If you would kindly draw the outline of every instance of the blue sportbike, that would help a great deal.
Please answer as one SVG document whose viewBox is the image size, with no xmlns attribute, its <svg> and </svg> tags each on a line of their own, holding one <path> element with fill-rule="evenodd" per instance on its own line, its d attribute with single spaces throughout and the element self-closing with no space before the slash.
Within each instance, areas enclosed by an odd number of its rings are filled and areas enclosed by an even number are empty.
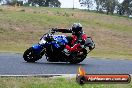
<svg viewBox="0 0 132 88">
<path fill-rule="evenodd" d="M 67 55 L 65 54 L 67 53 L 63 52 L 65 45 L 70 43 L 71 42 L 70 38 L 71 40 L 70 36 L 60 35 L 55 35 L 55 32 L 49 31 L 49 33 L 44 34 L 41 38 L 38 44 L 34 45 L 25 51 L 23 55 L 24 60 L 28 62 L 34 62 L 42 58 L 43 54 L 44 56 L 45 54 L 47 61 L 52 62 L 66 62 L 70 63 L 75 64 L 82 62 L 86 57 L 89 52 L 95 48 L 95 45 L 91 37 L 88 37 L 84 45 L 84 49 L 83 47 L 80 51 L 76 52 L 73 52 L 69 54 L 71 55 Z"/>
</svg>

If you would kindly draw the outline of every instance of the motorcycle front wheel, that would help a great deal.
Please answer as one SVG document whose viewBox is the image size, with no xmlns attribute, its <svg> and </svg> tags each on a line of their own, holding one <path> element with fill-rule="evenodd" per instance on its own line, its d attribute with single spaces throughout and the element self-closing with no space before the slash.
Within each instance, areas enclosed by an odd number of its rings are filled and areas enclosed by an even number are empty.
<svg viewBox="0 0 132 88">
<path fill-rule="evenodd" d="M 34 62 L 40 59 L 42 57 L 40 57 L 36 54 L 34 49 L 32 47 L 28 49 L 24 52 L 23 57 L 25 61 L 30 62 Z"/>
</svg>

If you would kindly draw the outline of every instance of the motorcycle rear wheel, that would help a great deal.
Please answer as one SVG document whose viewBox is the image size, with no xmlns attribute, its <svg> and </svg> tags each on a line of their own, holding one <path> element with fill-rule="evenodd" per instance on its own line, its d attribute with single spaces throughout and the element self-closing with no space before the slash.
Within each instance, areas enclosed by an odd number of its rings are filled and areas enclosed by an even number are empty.
<svg viewBox="0 0 132 88">
<path fill-rule="evenodd" d="M 83 55 L 70 58 L 70 61 L 68 61 L 72 64 L 77 64 L 81 62 L 86 58 L 87 54 L 87 50 L 85 49 L 83 49 Z"/>
</svg>

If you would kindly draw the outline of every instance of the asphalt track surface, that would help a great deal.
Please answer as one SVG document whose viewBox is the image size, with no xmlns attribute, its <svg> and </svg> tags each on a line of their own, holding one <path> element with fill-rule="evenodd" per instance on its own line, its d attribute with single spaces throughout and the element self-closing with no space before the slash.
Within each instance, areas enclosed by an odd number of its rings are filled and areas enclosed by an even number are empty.
<svg viewBox="0 0 132 88">
<path fill-rule="evenodd" d="M 60 63 L 62 62 L 55 63 L 47 62 L 44 56 L 41 60 L 40 60 L 35 63 L 28 63 L 23 60 L 22 54 L 8 53 L 0 53 L 0 75 L 29 75 L 34 74 L 32 75 L 41 74 L 76 74 L 79 66 L 81 66 L 85 69 L 87 73 L 92 74 L 132 74 L 132 60 L 128 60 L 108 59 L 103 59 L 91 58 L 87 58 L 82 62 L 79 64 L 74 64 L 74 65 L 66 63 Z"/>
</svg>

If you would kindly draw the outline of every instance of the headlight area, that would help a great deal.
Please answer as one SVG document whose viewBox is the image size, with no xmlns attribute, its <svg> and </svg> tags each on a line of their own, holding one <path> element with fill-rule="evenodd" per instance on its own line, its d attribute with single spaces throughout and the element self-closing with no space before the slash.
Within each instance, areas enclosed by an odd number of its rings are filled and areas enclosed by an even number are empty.
<svg viewBox="0 0 132 88">
<path fill-rule="evenodd" d="M 39 42 L 40 45 L 47 43 L 45 42 L 47 41 L 42 38 Z"/>
</svg>

